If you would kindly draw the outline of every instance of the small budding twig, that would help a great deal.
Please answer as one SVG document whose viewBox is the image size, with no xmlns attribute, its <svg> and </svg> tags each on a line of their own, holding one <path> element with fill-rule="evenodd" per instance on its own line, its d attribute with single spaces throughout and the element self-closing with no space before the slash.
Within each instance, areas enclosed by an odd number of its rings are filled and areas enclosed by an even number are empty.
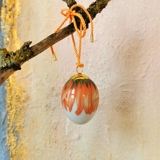
<svg viewBox="0 0 160 160">
<path fill-rule="evenodd" d="M 30 47 L 28 46 L 33 42 L 28 41 L 30 42 L 25 42 L 21 48 L 15 52 L 10 52 L 8 51 L 4 48 L 0 49 L 1 60 L 1 64 L 0 69 L 3 70 L 12 69 L 16 71 L 16 70 L 20 70 L 21 68 L 21 64 L 26 61 L 30 59 L 31 57 L 32 59 L 33 53 Z"/>
</svg>

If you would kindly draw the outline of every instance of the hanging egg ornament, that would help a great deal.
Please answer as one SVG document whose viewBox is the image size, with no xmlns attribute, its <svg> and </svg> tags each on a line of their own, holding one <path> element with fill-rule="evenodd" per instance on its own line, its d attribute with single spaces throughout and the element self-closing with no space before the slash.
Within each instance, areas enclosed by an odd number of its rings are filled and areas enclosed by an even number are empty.
<svg viewBox="0 0 160 160">
<path fill-rule="evenodd" d="M 93 81 L 87 76 L 83 74 L 79 73 L 75 75 L 74 75 L 67 81 L 62 90 L 62 92 L 61 99 L 64 110 L 70 120 L 77 124 L 84 124 L 91 120 L 97 110 L 99 101 L 99 93 L 97 87 Z"/>
</svg>

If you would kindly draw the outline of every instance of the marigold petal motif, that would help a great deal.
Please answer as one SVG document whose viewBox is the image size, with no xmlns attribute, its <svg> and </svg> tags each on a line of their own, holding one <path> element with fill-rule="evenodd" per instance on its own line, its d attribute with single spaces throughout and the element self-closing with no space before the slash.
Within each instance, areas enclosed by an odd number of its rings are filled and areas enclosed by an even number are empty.
<svg viewBox="0 0 160 160">
<path fill-rule="evenodd" d="M 87 75 L 78 74 L 73 76 L 67 81 L 62 90 L 62 94 L 61 98 L 62 104 L 65 110 L 71 112 L 72 112 L 73 106 L 76 101 L 77 107 L 75 113 L 78 117 L 84 110 L 85 114 L 91 114 L 97 110 L 99 101 L 99 93 L 97 88 L 93 81 L 86 76 Z"/>
</svg>

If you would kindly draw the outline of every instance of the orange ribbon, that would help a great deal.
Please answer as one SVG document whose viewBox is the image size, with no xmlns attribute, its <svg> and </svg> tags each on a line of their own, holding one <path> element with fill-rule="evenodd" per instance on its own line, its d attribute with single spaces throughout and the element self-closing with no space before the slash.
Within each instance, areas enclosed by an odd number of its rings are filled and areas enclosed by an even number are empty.
<svg viewBox="0 0 160 160">
<path fill-rule="evenodd" d="M 84 64 L 81 63 L 81 53 L 82 43 L 82 39 L 86 34 L 86 24 L 84 19 L 80 13 L 75 12 L 74 8 L 75 9 L 77 7 L 82 9 L 87 15 L 90 21 L 91 27 L 91 42 L 94 42 L 94 38 L 93 31 L 94 30 L 93 23 L 92 19 L 89 13 L 83 6 L 79 4 L 77 4 L 73 5 L 70 9 L 62 9 L 61 14 L 65 16 L 66 17 L 63 21 L 55 31 L 56 32 L 61 28 L 68 19 L 70 19 L 70 25 L 73 22 L 76 32 L 79 38 L 79 46 L 77 50 L 76 43 L 74 37 L 74 36 L 75 35 L 71 34 L 74 50 L 77 58 L 77 64 L 76 62 L 77 67 L 81 67 L 80 68 L 84 67 Z M 53 54 L 54 60 L 58 60 L 57 59 L 56 55 L 52 46 L 50 46 L 52 54 Z M 78 29 L 75 17 L 79 18 L 80 20 L 80 28 Z"/>
</svg>

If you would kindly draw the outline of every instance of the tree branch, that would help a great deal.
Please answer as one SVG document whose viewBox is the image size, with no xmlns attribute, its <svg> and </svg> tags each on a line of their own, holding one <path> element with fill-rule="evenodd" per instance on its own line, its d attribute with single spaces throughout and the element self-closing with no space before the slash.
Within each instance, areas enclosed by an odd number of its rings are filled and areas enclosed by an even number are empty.
<svg viewBox="0 0 160 160">
<path fill-rule="evenodd" d="M 61 0 L 65 2 L 66 2 L 68 7 L 71 8 L 72 5 L 73 7 L 73 5 L 78 3 L 74 0 Z"/>
<path fill-rule="evenodd" d="M 23 46 L 18 50 L 15 52 L 10 52 L 5 49 L 4 48 L 0 49 L 0 85 L 12 74 L 17 70 L 20 70 L 21 68 L 20 66 L 27 61 L 32 58 L 36 56 L 56 43 L 65 38 L 71 34 L 75 32 L 75 30 L 73 24 L 71 24 L 69 25 L 55 33 L 52 34 L 46 38 L 35 45 L 31 47 L 30 46 L 31 42 L 25 42 Z M 94 19 L 96 15 L 102 11 L 107 5 L 110 0 L 97 0 L 91 4 L 88 9 L 87 9 L 93 19 Z M 89 20 L 85 13 L 80 8 L 78 11 L 84 18 L 87 25 L 89 24 Z M 62 0 L 66 2 L 68 7 L 71 7 L 72 5 L 76 4 L 76 1 L 74 0 Z"/>
</svg>

